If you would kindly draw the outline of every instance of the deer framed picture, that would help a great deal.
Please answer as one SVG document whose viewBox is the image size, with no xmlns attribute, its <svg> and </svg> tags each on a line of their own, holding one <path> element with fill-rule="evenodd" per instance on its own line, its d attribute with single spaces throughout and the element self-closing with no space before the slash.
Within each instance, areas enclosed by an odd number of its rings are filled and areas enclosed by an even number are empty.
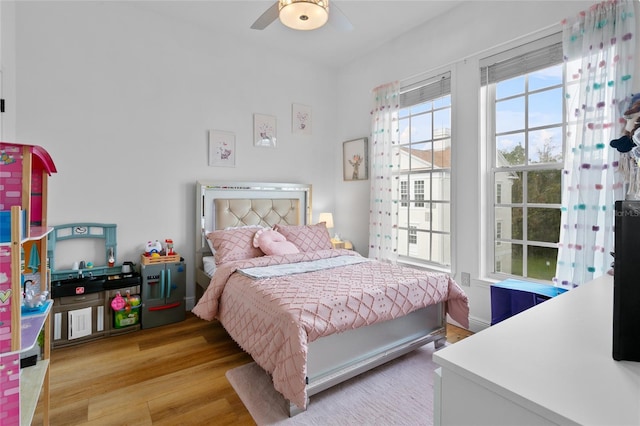
<svg viewBox="0 0 640 426">
<path fill-rule="evenodd" d="M 363 138 L 347 141 L 343 143 L 343 175 L 345 181 L 368 180 L 368 139 L 365 137 Z"/>
</svg>

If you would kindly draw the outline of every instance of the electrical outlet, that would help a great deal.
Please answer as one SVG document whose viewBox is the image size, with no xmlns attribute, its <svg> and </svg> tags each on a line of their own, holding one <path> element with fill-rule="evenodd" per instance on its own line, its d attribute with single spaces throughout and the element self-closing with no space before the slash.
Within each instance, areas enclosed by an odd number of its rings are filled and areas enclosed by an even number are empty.
<svg viewBox="0 0 640 426">
<path fill-rule="evenodd" d="M 463 286 L 470 287 L 470 273 L 462 272 L 461 273 L 461 285 Z"/>
</svg>

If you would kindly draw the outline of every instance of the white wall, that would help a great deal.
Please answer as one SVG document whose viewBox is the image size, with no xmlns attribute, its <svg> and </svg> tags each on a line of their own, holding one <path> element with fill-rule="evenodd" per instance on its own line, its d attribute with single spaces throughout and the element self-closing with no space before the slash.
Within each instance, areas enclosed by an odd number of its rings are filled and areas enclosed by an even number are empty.
<svg viewBox="0 0 640 426">
<path fill-rule="evenodd" d="M 481 193 L 486 189 L 481 180 L 484 153 L 480 143 L 479 101 L 479 72 L 478 59 L 486 55 L 481 53 L 517 39 L 532 39 L 532 34 L 542 30 L 561 31 L 560 21 L 592 6 L 592 1 L 498 1 L 494 2 L 470 2 L 454 9 L 436 21 L 420 27 L 340 70 L 338 83 L 340 88 L 339 106 L 340 124 L 338 135 L 343 139 L 369 134 L 370 122 L 371 88 L 395 80 L 403 81 L 435 75 L 439 72 L 450 70 L 452 74 L 453 117 L 452 146 L 454 174 L 452 183 L 454 220 L 453 237 L 453 273 L 458 282 L 462 271 L 472 274 L 471 287 L 464 287 L 470 299 L 472 329 L 478 330 L 487 326 L 491 319 L 489 284 L 482 269 L 482 257 L 487 242 L 482 233 L 484 200 Z M 350 231 L 348 236 L 360 247 L 368 241 L 367 221 L 362 219 L 368 217 L 368 183 L 339 182 L 336 215 Z"/>
<path fill-rule="evenodd" d="M 231 43 L 223 34 L 215 34 L 130 7 L 123 2 L 90 2 L 19 2 L 15 7 L 16 142 L 43 145 L 53 158 L 59 172 L 50 179 L 49 225 L 82 222 L 116 223 L 118 227 L 118 263 L 129 259 L 137 262 L 147 240 L 173 238 L 177 251 L 193 266 L 195 223 L 195 183 L 197 179 L 312 183 L 314 220 L 321 211 L 333 209 L 333 165 L 335 132 L 335 74 L 315 65 L 237 42 Z M 234 169 L 207 166 L 207 129 L 236 132 L 237 165 Z M 253 147 L 253 113 L 271 114 L 278 118 L 277 149 Z M 300 103 L 313 107 L 313 136 L 301 136 L 291 134 L 291 103 Z M 193 295 L 193 268 L 188 268 L 188 297 Z"/>
</svg>

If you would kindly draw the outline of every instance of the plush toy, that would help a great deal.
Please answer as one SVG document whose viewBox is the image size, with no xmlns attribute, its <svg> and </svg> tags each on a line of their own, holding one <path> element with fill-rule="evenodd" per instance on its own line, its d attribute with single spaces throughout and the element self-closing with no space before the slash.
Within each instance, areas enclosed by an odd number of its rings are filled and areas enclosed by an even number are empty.
<svg viewBox="0 0 640 426">
<path fill-rule="evenodd" d="M 162 247 L 161 243 L 157 240 L 153 241 L 148 241 L 145 246 L 145 254 L 147 255 L 151 255 L 155 253 L 159 253 L 158 254 L 162 251 Z"/>
<path fill-rule="evenodd" d="M 623 114 L 623 116 L 627 122 L 621 137 L 610 142 L 610 146 L 617 149 L 619 152 L 624 153 L 632 151 L 636 146 L 640 145 L 640 93 L 633 96 L 630 103 L 630 107 Z M 634 153 L 631 154 L 635 157 Z"/>
<path fill-rule="evenodd" d="M 286 240 L 285 236 L 275 230 L 267 228 L 260 230 L 255 234 L 253 243 L 254 247 L 259 248 L 267 255 L 281 255 L 299 253 L 299 249 L 291 242 Z"/>
</svg>

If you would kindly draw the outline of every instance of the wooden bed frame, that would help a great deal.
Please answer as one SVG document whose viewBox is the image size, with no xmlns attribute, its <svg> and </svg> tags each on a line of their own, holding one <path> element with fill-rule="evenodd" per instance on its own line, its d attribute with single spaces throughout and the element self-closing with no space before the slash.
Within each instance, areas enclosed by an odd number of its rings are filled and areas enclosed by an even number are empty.
<svg viewBox="0 0 640 426">
<path fill-rule="evenodd" d="M 437 348 L 443 346 L 446 340 L 446 314 L 443 302 L 419 310 L 400 318 L 321 338 L 309 343 L 307 358 L 307 398 L 348 379 L 407 353 L 432 341 Z M 196 298 L 200 298 L 211 279 L 204 270 L 202 257 L 212 255 L 205 240 L 204 232 L 231 226 L 257 225 L 272 226 L 276 224 L 311 224 L 311 186 L 303 184 L 244 182 L 214 182 L 198 181 L 196 185 L 197 213 L 196 224 Z M 287 401 L 286 411 L 292 416 L 304 410 Z M 279 206 L 279 211 L 270 210 L 268 206 L 270 201 Z"/>
</svg>

